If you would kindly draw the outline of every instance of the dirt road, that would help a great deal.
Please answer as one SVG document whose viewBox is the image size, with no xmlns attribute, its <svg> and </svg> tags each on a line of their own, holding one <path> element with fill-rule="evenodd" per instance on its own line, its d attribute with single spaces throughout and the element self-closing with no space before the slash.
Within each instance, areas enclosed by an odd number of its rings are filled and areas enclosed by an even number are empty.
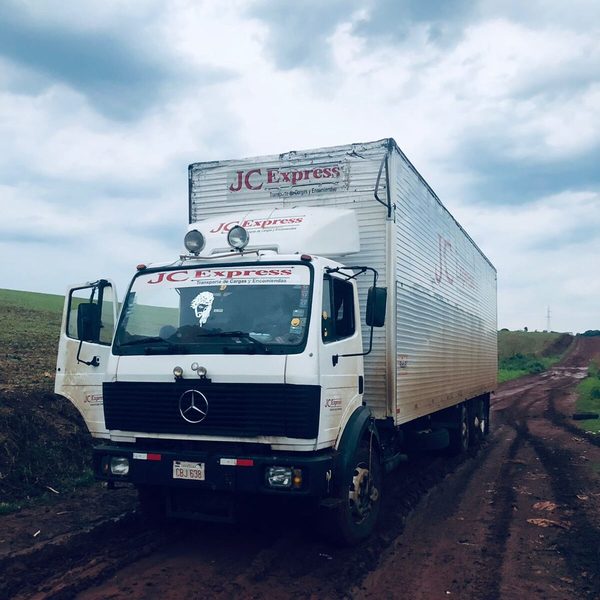
<svg viewBox="0 0 600 600">
<path fill-rule="evenodd" d="M 600 357 L 600 338 L 578 338 L 569 356 L 554 370 L 503 385 L 493 399 L 493 432 L 483 446 L 459 458 L 424 456 L 411 460 L 387 479 L 384 506 L 376 534 L 358 549 L 340 549 L 325 544 L 310 529 L 310 515 L 282 507 L 264 507 L 248 522 L 235 526 L 180 523 L 161 528 L 143 521 L 133 512 L 134 498 L 129 489 L 112 492 L 96 488 L 51 505 L 0 518 L 0 597 L 22 598 L 344 598 L 477 599 L 552 598 L 563 599 L 600 598 L 600 440 L 577 431 L 568 416 L 573 412 L 573 389 L 593 354 Z"/>
</svg>

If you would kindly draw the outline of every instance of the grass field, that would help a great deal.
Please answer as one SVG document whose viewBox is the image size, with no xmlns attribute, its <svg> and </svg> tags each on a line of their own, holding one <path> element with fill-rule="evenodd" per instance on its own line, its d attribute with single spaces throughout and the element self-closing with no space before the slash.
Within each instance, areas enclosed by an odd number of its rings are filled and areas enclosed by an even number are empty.
<svg viewBox="0 0 600 600">
<path fill-rule="evenodd" d="M 511 331 L 501 330 L 498 334 L 498 355 L 499 363 L 498 382 L 503 382 L 529 374 L 542 372 L 558 362 L 572 341 L 572 336 L 563 333 Z"/>
<path fill-rule="evenodd" d="M 63 302 L 63 296 L 8 290 L 1 289 L 0 294 L 0 389 L 8 389 L 52 391 Z"/>
<path fill-rule="evenodd" d="M 576 408 L 578 412 L 587 412 L 600 413 L 600 365 L 595 363 L 591 363 L 588 369 L 588 377 L 581 382 L 577 387 L 578 399 L 576 403 Z M 578 426 L 587 431 L 595 433 L 600 433 L 600 418 L 596 419 L 591 419 L 579 422 Z"/>
<path fill-rule="evenodd" d="M 61 314 L 64 301 L 64 297 L 60 295 L 47 294 L 12 290 L 4 289 L 0 289 L 0 307 L 11 306 L 40 311 L 46 311 Z"/>
</svg>

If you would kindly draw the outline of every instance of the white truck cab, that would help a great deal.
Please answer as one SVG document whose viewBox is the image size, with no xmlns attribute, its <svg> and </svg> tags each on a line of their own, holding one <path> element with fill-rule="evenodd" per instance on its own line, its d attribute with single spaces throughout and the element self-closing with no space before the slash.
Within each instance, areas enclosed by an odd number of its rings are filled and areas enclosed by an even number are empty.
<svg viewBox="0 0 600 600">
<path fill-rule="evenodd" d="M 363 402 L 363 350 L 356 276 L 364 276 L 365 267 L 345 265 L 315 253 L 324 250 L 339 257 L 358 251 L 358 229 L 354 213 L 347 210 L 316 208 L 300 211 L 294 209 L 226 215 L 227 226 L 213 220 L 192 225 L 186 236 L 187 253 L 169 265 L 139 265 L 117 319 L 114 286 L 107 279 L 71 288 L 59 347 L 56 392 L 70 398 L 81 412 L 93 436 L 107 440 L 94 449 L 94 465 L 97 475 L 110 481 L 128 480 L 140 486 L 162 486 L 200 482 L 214 490 L 244 492 L 289 492 L 299 495 L 329 496 L 335 455 L 346 423 Z M 261 227 L 267 220 L 280 224 L 285 233 L 276 228 L 252 232 L 252 226 Z M 169 506 L 173 514 L 179 512 L 171 494 Z M 300 253 L 300 248 L 308 248 L 316 254 Z"/>
</svg>

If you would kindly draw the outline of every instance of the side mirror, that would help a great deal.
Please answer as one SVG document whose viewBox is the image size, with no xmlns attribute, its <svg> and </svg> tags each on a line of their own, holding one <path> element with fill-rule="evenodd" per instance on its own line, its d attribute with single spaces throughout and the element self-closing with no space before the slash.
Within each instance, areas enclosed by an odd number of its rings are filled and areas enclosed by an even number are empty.
<svg viewBox="0 0 600 600">
<path fill-rule="evenodd" d="M 381 327 L 385 324 L 385 319 L 387 296 L 387 289 L 382 287 L 371 287 L 368 291 L 366 310 L 366 323 L 368 326 Z"/>
<path fill-rule="evenodd" d="M 82 303 L 77 308 L 77 336 L 79 340 L 90 342 L 98 342 L 100 334 L 101 323 L 100 312 L 100 308 L 98 304 L 86 303 Z"/>
</svg>

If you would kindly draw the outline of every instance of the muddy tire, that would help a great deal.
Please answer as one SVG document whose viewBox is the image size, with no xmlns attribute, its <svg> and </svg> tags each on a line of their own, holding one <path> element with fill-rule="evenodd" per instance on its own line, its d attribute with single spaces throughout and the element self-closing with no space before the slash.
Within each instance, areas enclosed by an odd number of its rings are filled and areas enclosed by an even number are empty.
<svg viewBox="0 0 600 600">
<path fill-rule="evenodd" d="M 483 433 L 484 437 L 488 435 L 490 431 L 490 394 L 485 394 L 483 401 L 483 411 L 485 422 L 484 421 Z"/>
<path fill-rule="evenodd" d="M 353 468 L 349 477 L 340 487 L 338 497 L 341 501 L 336 508 L 323 513 L 322 518 L 326 519 L 325 530 L 331 540 L 340 545 L 354 545 L 365 539 L 373 532 L 380 510 L 382 494 L 382 470 L 378 455 L 375 449 L 369 452 L 369 445 L 365 443 L 360 445 L 356 450 L 353 461 Z"/>
<path fill-rule="evenodd" d="M 469 431 L 471 445 L 476 446 L 480 444 L 486 435 L 486 431 L 489 427 L 488 423 L 489 403 L 487 412 L 484 397 L 478 397 L 469 401 L 470 409 L 471 407 L 469 420 L 470 432 Z"/>
<path fill-rule="evenodd" d="M 455 407 L 454 411 L 455 427 L 449 429 L 449 440 L 448 453 L 451 455 L 458 455 L 467 451 L 470 443 L 470 433 L 471 429 L 470 424 L 469 411 L 466 403 L 461 403 Z"/>
</svg>

